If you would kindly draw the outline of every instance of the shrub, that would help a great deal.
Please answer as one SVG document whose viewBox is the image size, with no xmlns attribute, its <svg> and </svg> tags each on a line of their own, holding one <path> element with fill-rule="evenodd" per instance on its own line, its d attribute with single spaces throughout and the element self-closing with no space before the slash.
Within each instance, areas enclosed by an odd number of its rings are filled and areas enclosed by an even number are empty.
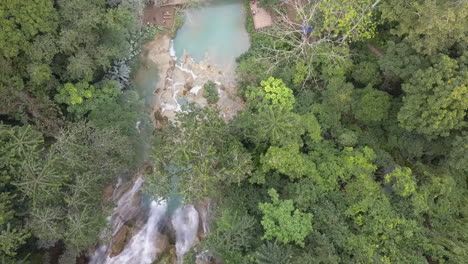
<svg viewBox="0 0 468 264">
<path fill-rule="evenodd" d="M 218 102 L 219 98 L 219 97 L 215 82 L 209 81 L 205 83 L 204 88 L 203 96 L 204 96 L 209 104 L 214 104 Z"/>
</svg>

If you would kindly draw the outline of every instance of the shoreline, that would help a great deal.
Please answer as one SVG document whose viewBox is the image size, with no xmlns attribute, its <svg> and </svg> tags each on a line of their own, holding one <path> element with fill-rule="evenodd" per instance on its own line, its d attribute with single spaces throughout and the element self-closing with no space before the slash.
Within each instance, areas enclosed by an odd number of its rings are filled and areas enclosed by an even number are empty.
<svg viewBox="0 0 468 264">
<path fill-rule="evenodd" d="M 234 67 L 229 70 L 221 70 L 207 58 L 197 64 L 190 56 L 186 54 L 177 62 L 173 53 L 172 40 L 168 34 L 156 35 L 155 39 L 147 43 L 144 48 L 146 56 L 141 58 L 156 66 L 158 78 L 153 88 L 153 97 L 148 110 L 152 121 L 156 128 L 160 129 L 169 121 L 174 121 L 177 113 L 182 111 L 182 106 L 191 103 L 201 107 L 216 107 L 225 120 L 232 119 L 236 113 L 244 108 L 244 103 L 242 99 L 237 96 L 237 81 Z M 216 104 L 210 105 L 203 96 L 203 85 L 208 81 L 212 81 L 217 84 L 219 100 Z"/>
</svg>

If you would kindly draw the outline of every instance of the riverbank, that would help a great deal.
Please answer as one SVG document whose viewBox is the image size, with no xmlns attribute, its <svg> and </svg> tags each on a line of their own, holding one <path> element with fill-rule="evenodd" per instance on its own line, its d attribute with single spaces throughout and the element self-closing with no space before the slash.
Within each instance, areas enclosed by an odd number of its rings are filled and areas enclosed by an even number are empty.
<svg viewBox="0 0 468 264">
<path fill-rule="evenodd" d="M 167 32 L 161 32 L 156 35 L 155 39 L 145 45 L 142 59 L 157 68 L 157 77 L 153 89 L 153 98 L 148 110 L 155 126 L 159 129 L 163 127 L 165 123 L 175 120 L 176 114 L 183 111 L 184 107 L 193 104 L 200 107 L 214 107 L 218 109 L 222 117 L 227 120 L 232 119 L 237 112 L 243 109 L 244 105 L 243 100 L 237 96 L 237 86 L 235 70 L 235 62 L 233 58 L 231 62 L 224 65 L 215 64 L 209 56 L 198 62 L 188 54 L 184 53 L 179 59 L 176 58 L 171 34 Z M 203 86 L 209 81 L 215 82 L 219 98 L 215 104 L 209 104 L 203 94 Z"/>
</svg>

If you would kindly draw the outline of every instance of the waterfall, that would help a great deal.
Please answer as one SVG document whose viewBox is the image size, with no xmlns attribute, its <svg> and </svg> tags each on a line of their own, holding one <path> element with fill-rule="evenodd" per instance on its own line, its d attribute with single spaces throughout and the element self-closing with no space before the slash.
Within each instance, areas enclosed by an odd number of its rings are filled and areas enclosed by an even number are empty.
<svg viewBox="0 0 468 264">
<path fill-rule="evenodd" d="M 170 221 L 175 232 L 175 245 L 178 262 L 181 263 L 184 254 L 187 253 L 196 241 L 199 227 L 199 217 L 202 217 L 202 221 L 203 229 L 205 229 L 206 212 L 204 210 L 200 215 L 193 205 L 185 205 L 177 208 L 168 219 L 168 214 L 171 214 L 167 204 L 166 200 L 151 201 L 146 219 L 146 211 L 139 194 L 142 185 L 144 181 L 142 177 L 138 177 L 130 188 L 126 191 L 124 186 L 129 186 L 119 181 L 113 195 L 113 199 L 118 199 L 117 206 L 114 210 L 112 216 L 108 218 L 113 240 L 122 228 L 128 228 L 128 223 L 137 219 L 144 224 L 139 228 L 132 227 L 136 232 L 117 255 L 111 257 L 111 251 L 113 246 L 112 242 L 101 246 L 94 252 L 90 258 L 90 264 L 151 264 L 165 251 L 168 242 L 166 236 L 160 233 L 169 230 L 160 230 L 166 228 L 168 222 L 163 221 Z M 130 230 L 126 235 L 133 233 Z"/>
<path fill-rule="evenodd" d="M 172 217 L 172 224 L 176 234 L 176 249 L 177 257 L 180 262 L 184 254 L 188 252 L 188 251 L 196 240 L 198 231 L 199 223 L 199 215 L 196 209 L 191 205 L 185 205 L 175 211 Z"/>
<path fill-rule="evenodd" d="M 164 249 L 162 249 L 157 247 L 158 235 L 160 235 L 158 229 L 158 223 L 164 218 L 167 207 L 165 201 L 159 202 L 151 201 L 149 217 L 145 226 L 137 234 L 133 236 L 130 242 L 120 254 L 112 258 L 108 256 L 103 264 L 151 264 Z"/>
<path fill-rule="evenodd" d="M 133 184 L 132 188 L 128 191 L 123 194 L 119 193 L 121 192 L 120 188 L 116 188 L 116 193 L 112 196 L 117 197 L 121 196 L 117 203 L 117 206 L 112 215 L 110 221 L 113 231 L 112 235 L 115 235 L 125 223 L 136 216 L 140 210 L 140 202 L 137 196 L 137 193 L 140 189 L 142 185 L 143 181 L 143 177 L 138 177 Z M 121 181 L 119 178 L 119 182 Z"/>
<path fill-rule="evenodd" d="M 152 200 L 149 206 L 149 210 L 148 217 L 145 223 L 141 228 L 131 239 L 120 254 L 111 258 L 110 254 L 110 245 L 103 245 L 97 249 L 91 257 L 89 264 L 151 264 L 164 249 L 158 248 L 157 243 L 161 237 L 158 228 L 158 224 L 165 216 L 167 209 L 166 201 L 157 201 Z M 138 194 L 144 181 L 140 175 L 134 182 L 131 188 L 123 194 L 121 188 L 122 184 L 118 184 L 113 197 L 114 199 L 120 196 L 112 215 L 109 219 L 109 225 L 112 229 L 112 237 L 114 238 L 117 234 L 124 226 L 128 222 L 144 215 L 145 209 L 142 207 L 141 198 Z"/>
</svg>

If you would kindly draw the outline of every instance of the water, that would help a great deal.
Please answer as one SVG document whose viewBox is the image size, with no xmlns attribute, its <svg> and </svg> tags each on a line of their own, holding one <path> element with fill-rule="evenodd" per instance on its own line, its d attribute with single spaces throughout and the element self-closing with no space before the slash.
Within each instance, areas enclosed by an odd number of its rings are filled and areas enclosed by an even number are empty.
<svg viewBox="0 0 468 264">
<path fill-rule="evenodd" d="M 196 239 L 199 225 L 199 215 L 196 209 L 191 205 L 187 205 L 177 209 L 174 213 L 171 221 L 176 233 L 176 250 L 177 256 L 180 262 L 184 254 L 188 252 L 191 247 Z"/>
<path fill-rule="evenodd" d="M 180 28 L 174 41 L 175 55 L 179 58 L 183 55 L 185 50 L 197 62 L 199 62 L 207 57 L 214 63 L 224 69 L 234 69 L 235 65 L 235 59 L 243 53 L 249 48 L 249 37 L 244 25 L 245 23 L 245 13 L 242 0 L 214 0 L 213 3 L 198 9 L 191 9 L 186 11 L 185 22 L 181 29 Z"/>
<path fill-rule="evenodd" d="M 108 257 L 105 263 L 108 264 L 151 264 L 157 258 L 157 254 L 163 250 L 157 248 L 158 227 L 158 223 L 164 218 L 167 206 L 165 202 L 160 202 L 152 201 L 150 207 L 149 217 L 145 225 L 137 234 L 133 236 L 130 242 L 120 254 L 112 258 Z"/>
<path fill-rule="evenodd" d="M 153 107 L 155 99 L 154 90 L 158 81 L 158 71 L 155 65 L 148 60 L 147 59 L 139 70 L 138 73 L 133 81 L 133 83 L 140 97 L 145 103 L 145 107 L 150 109 Z"/>
<path fill-rule="evenodd" d="M 197 237 L 199 226 L 199 214 L 195 207 L 191 205 L 180 206 L 180 197 L 173 196 L 167 201 L 159 199 L 158 201 L 152 200 L 150 201 L 148 216 L 143 225 L 124 247 L 123 251 L 114 257 L 110 257 L 110 244 L 105 244 L 98 248 L 91 257 L 89 264 L 151 264 L 166 250 L 165 237 L 161 234 L 167 226 L 168 220 L 172 224 L 176 239 L 175 244 L 177 256 L 180 264 L 183 257 L 195 242 Z M 123 225 L 144 214 L 144 201 L 146 198 L 138 195 L 144 182 L 142 177 L 138 177 L 130 188 L 123 193 L 118 186 L 113 196 L 114 199 L 118 199 L 117 206 L 114 210 L 113 214 L 109 219 L 109 224 L 112 230 L 111 234 L 114 237 Z M 206 226 L 205 218 L 202 217 L 202 225 Z M 120 180 L 117 186 L 121 185 Z"/>
<path fill-rule="evenodd" d="M 112 198 L 118 202 L 109 221 L 109 229 L 113 230 L 110 234 L 114 237 L 125 224 L 135 222 L 142 223 L 133 227 L 134 234 L 118 255 L 110 258 L 111 244 L 106 243 L 98 248 L 91 257 L 90 264 L 149 264 L 154 262 L 164 250 L 166 236 L 160 233 L 166 231 L 175 233 L 175 247 L 178 260 L 181 261 L 183 256 L 193 245 L 197 240 L 200 222 L 201 220 L 201 231 L 205 234 L 210 230 L 207 223 L 209 212 L 209 203 L 196 209 L 193 205 L 186 205 L 179 207 L 179 202 L 152 201 L 148 203 L 143 202 L 140 193 L 144 178 L 140 177 L 134 181 L 132 186 L 124 192 L 118 187 Z M 229 71 L 235 69 L 235 59 L 249 48 L 249 38 L 244 26 L 245 14 L 241 0 L 215 0 L 210 4 L 198 9 L 187 10 L 185 24 L 178 32 L 170 52 L 172 56 L 180 58 L 186 51 L 197 63 L 208 57 L 221 70 Z M 136 77 L 134 83 L 141 98 L 145 100 L 146 107 L 151 108 L 155 100 L 153 91 L 158 79 L 158 74 L 155 65 L 147 64 L 140 71 Z M 176 92 L 173 99 L 174 105 L 162 105 L 163 109 L 171 107 L 179 111 L 187 102 L 175 97 Z M 172 224 L 172 231 L 160 230 L 166 224 Z M 199 78 L 189 69 L 180 69 L 191 73 L 194 80 Z M 201 87 L 196 87 L 191 93 L 198 93 Z M 134 124 L 139 130 L 141 121 Z"/>
</svg>

